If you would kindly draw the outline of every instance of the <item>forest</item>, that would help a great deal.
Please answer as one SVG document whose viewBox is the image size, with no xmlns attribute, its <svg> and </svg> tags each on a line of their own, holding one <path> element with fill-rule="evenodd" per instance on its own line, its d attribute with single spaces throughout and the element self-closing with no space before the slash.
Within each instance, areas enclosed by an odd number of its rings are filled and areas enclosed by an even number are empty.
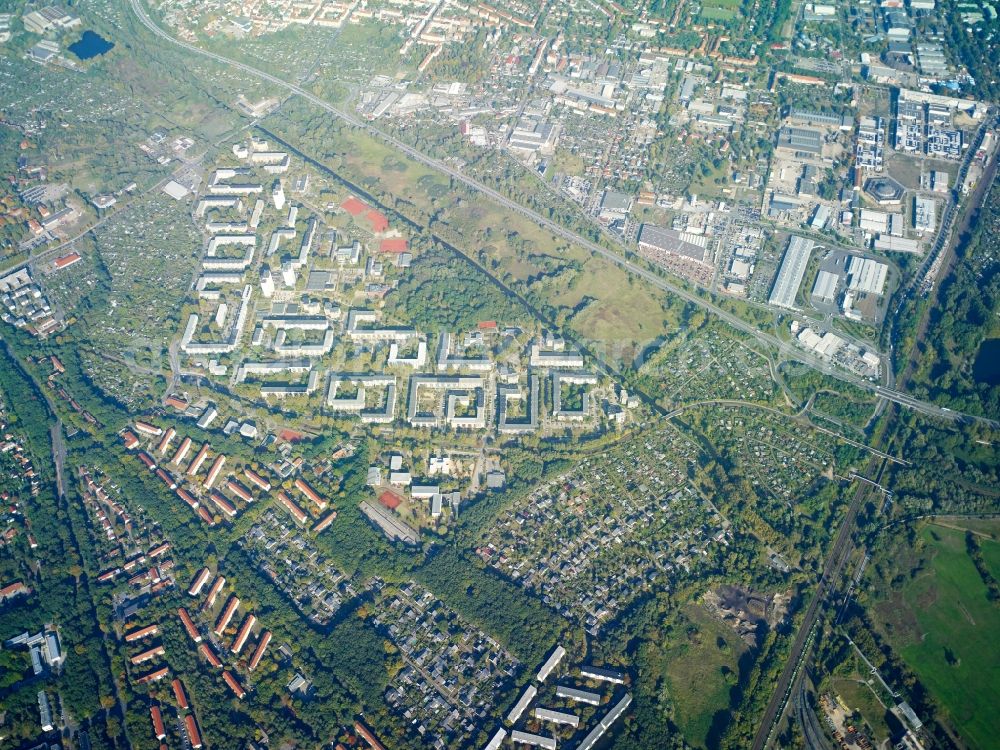
<svg viewBox="0 0 1000 750">
<path fill-rule="evenodd" d="M 1000 191 L 994 183 L 970 235 L 960 239 L 956 246 L 953 267 L 942 283 L 931 311 L 924 339 L 919 345 L 919 364 L 912 377 L 914 396 L 933 400 L 956 410 L 996 418 L 1000 415 L 1000 377 L 977 372 L 977 360 L 985 342 L 1000 338 L 1000 326 L 997 315 L 1000 310 Z"/>
</svg>

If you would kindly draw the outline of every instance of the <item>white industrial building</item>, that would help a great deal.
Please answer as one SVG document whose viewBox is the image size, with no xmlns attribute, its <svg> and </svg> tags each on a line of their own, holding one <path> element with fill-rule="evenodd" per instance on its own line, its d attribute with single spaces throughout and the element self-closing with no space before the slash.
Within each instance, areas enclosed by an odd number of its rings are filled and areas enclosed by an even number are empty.
<svg viewBox="0 0 1000 750">
<path fill-rule="evenodd" d="M 936 214 L 937 202 L 930 198 L 915 196 L 914 203 L 913 221 L 914 227 L 918 233 L 932 232 L 936 226 Z"/>
<path fill-rule="evenodd" d="M 888 266 L 873 259 L 853 256 L 849 260 L 847 266 L 848 280 L 848 288 L 854 291 L 878 295 L 883 295 L 888 271 Z"/>
<path fill-rule="evenodd" d="M 815 242 L 803 237 L 792 235 L 769 298 L 769 304 L 788 309 L 797 309 L 795 301 L 798 289 L 806 272 Z"/>
<path fill-rule="evenodd" d="M 812 290 L 812 296 L 819 301 L 829 304 L 834 301 L 839 280 L 839 275 L 835 273 L 823 270 L 820 270 L 818 274 Z"/>
</svg>

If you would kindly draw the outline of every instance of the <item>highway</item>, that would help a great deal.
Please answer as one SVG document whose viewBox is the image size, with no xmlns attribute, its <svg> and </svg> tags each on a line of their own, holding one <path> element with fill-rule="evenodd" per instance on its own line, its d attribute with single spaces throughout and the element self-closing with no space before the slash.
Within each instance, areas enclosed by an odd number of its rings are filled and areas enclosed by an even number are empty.
<svg viewBox="0 0 1000 750">
<path fill-rule="evenodd" d="M 246 64 L 230 59 L 175 38 L 154 23 L 142 5 L 142 0 L 129 0 L 132 10 L 143 25 L 158 37 L 169 43 L 224 65 L 234 68 L 300 96 L 326 112 L 392 146 L 409 157 L 461 183 L 470 189 L 488 197 L 504 207 L 521 215 L 558 236 L 597 254 L 656 287 L 705 309 L 763 344 L 776 348 L 782 355 L 886 399 L 933 417 L 957 422 L 976 421 L 983 422 L 995 429 L 1000 428 L 1000 421 L 959 413 L 920 400 L 901 392 L 878 385 L 866 379 L 839 369 L 813 355 L 763 331 L 696 294 L 678 286 L 621 255 L 579 235 L 506 197 L 502 194 L 438 160 L 428 156 L 356 117 L 336 107 L 297 85 Z"/>
</svg>

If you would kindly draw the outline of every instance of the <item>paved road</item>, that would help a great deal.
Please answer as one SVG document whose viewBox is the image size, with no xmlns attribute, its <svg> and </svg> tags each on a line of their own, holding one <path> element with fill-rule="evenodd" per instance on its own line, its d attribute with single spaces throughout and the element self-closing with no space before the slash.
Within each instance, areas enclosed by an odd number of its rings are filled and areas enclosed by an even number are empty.
<svg viewBox="0 0 1000 750">
<path fill-rule="evenodd" d="M 61 420 L 57 417 L 50 429 L 53 461 L 55 466 L 57 491 L 60 499 L 66 500 L 65 462 L 67 453 L 63 433 L 63 425 Z M 56 413 L 53 408 L 53 416 Z"/>
<path fill-rule="evenodd" d="M 525 217 L 562 238 L 581 246 L 621 267 L 663 291 L 671 293 L 720 317 L 733 327 L 751 336 L 761 343 L 777 348 L 787 358 L 810 366 L 824 373 L 929 416 L 958 422 L 977 421 L 988 423 L 992 428 L 1000 428 L 1000 421 L 962 414 L 928 403 L 839 369 L 807 352 L 764 332 L 733 314 L 629 260 L 618 253 L 589 240 L 527 208 L 443 162 L 428 156 L 295 84 L 248 65 L 200 48 L 172 37 L 152 21 L 139 0 L 130 0 L 131 8 L 142 24 L 159 38 L 197 54 L 241 71 L 298 95 L 330 114 L 388 144 L 413 159 L 490 198 L 502 206 Z"/>
<path fill-rule="evenodd" d="M 48 414 L 54 421 L 50 428 L 51 448 L 56 477 L 56 487 L 59 500 L 68 504 L 66 467 L 67 451 L 64 432 L 64 425 L 48 392 L 31 374 L 28 370 L 22 368 L 25 377 L 32 382 L 39 395 L 44 399 Z M 117 704 L 113 709 L 101 709 L 105 723 L 112 714 L 119 721 L 122 728 L 121 740 L 127 750 L 131 750 L 132 746 L 124 720 L 126 703 L 117 679 L 113 679 Z M 112 656 L 114 649 L 109 633 L 105 632 L 102 636 L 104 650 L 102 655 L 110 672 L 112 668 Z M 82 589 L 92 608 L 96 599 L 90 589 L 90 577 L 85 574 L 77 582 L 77 587 Z M 72 521 L 72 512 L 67 517 L 69 530 L 74 549 L 80 551 L 82 547 L 79 538 L 80 531 Z M 5 343 L 2 354 L 14 360 L 21 369 L 21 363 Z"/>
</svg>

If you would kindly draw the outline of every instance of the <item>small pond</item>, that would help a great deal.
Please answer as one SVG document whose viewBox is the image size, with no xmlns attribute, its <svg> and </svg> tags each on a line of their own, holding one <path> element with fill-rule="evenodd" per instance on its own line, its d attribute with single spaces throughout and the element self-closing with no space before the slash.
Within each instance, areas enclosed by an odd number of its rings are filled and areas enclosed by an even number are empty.
<svg viewBox="0 0 1000 750">
<path fill-rule="evenodd" d="M 81 60 L 87 60 L 105 54 L 115 46 L 114 43 L 106 39 L 99 34 L 91 30 L 83 31 L 81 38 L 76 42 L 68 47 L 69 51 Z"/>
<path fill-rule="evenodd" d="M 981 345 L 973 367 L 973 374 L 976 381 L 990 385 L 1000 385 L 1000 338 L 985 340 Z"/>
</svg>

